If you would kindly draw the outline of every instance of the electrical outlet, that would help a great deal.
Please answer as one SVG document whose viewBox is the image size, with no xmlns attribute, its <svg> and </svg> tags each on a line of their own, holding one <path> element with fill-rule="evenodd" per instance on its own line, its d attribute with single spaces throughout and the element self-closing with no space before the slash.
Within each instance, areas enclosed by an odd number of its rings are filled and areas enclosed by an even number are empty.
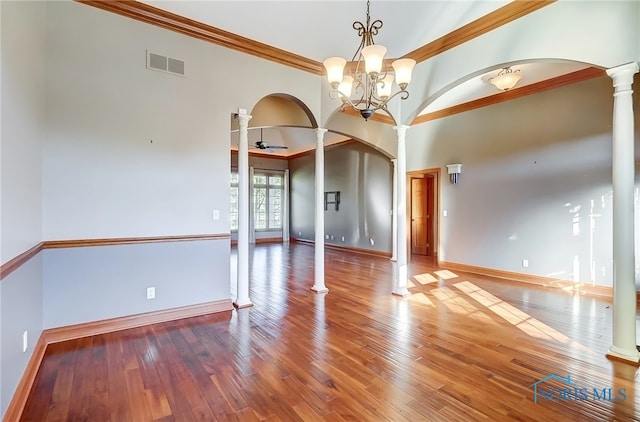
<svg viewBox="0 0 640 422">
<path fill-rule="evenodd" d="M 448 212 L 447 210 L 443 210 L 443 216 L 446 217 L 448 216 Z"/>
<path fill-rule="evenodd" d="M 526 268 L 529 266 L 529 261 L 527 259 L 523 259 L 522 261 L 522 265 L 525 269 Z"/>
<path fill-rule="evenodd" d="M 331 235 L 330 238 L 332 240 L 334 240 L 334 235 Z"/>
<path fill-rule="evenodd" d="M 213 210 L 213 220 L 219 220 L 220 216 L 220 211 L 218 210 Z"/>
<path fill-rule="evenodd" d="M 156 295 L 155 288 L 156 287 L 148 287 L 147 290 L 147 298 L 148 300 L 155 299 L 155 293 Z"/>
<path fill-rule="evenodd" d="M 345 237 L 343 235 L 341 238 L 342 243 L 343 242 L 345 241 Z"/>
<path fill-rule="evenodd" d="M 329 235 L 327 235 L 329 234 L 325 235 L 325 239 L 328 240 L 329 240 Z"/>
<path fill-rule="evenodd" d="M 27 351 L 28 347 L 28 331 L 24 331 L 23 336 L 23 353 Z"/>
<path fill-rule="evenodd" d="M 373 238 L 370 238 L 369 241 L 371 246 L 374 246 L 375 244 L 375 242 Z"/>
</svg>

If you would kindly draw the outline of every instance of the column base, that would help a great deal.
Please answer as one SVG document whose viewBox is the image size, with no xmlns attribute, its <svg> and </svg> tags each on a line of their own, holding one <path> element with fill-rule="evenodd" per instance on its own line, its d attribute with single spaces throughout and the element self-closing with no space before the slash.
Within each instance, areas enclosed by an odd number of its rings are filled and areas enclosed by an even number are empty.
<svg viewBox="0 0 640 422">
<path fill-rule="evenodd" d="M 618 361 L 622 361 L 625 363 L 633 364 L 637 366 L 640 362 L 640 354 L 637 349 L 635 350 L 623 350 L 614 346 L 610 346 L 609 350 L 605 356 L 609 359 Z"/>
<path fill-rule="evenodd" d="M 253 306 L 253 303 L 251 301 L 247 301 L 245 302 L 233 302 L 233 306 L 237 309 L 241 309 L 251 307 Z"/>
<path fill-rule="evenodd" d="M 314 286 L 309 289 L 317 293 L 318 294 L 322 293 L 326 293 L 329 291 L 328 288 L 324 287 L 320 287 Z"/>
<path fill-rule="evenodd" d="M 404 288 L 400 288 L 393 291 L 392 294 L 393 295 L 401 297 L 406 297 L 411 295 L 411 292 L 408 291 L 406 287 Z"/>
</svg>

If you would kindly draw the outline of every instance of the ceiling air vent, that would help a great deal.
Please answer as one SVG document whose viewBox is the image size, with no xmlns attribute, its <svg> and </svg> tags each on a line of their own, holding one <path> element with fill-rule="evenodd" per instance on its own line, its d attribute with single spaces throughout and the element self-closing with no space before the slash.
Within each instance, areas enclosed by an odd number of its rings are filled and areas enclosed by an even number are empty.
<svg viewBox="0 0 640 422">
<path fill-rule="evenodd" d="M 184 61 L 172 58 L 167 57 L 147 51 L 147 59 L 146 61 L 148 69 L 160 71 L 177 75 L 184 76 L 185 74 L 185 65 Z"/>
</svg>

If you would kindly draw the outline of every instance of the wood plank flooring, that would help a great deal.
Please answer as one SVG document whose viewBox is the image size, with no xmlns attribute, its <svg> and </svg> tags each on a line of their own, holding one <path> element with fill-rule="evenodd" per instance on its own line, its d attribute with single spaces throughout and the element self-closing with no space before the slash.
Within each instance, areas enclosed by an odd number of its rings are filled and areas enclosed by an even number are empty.
<svg viewBox="0 0 640 422">
<path fill-rule="evenodd" d="M 251 295 L 254 307 L 154 325 L 50 345 L 21 420 L 28 421 L 442 421 L 586 421 L 591 420 L 640 421 L 640 391 L 637 387 L 637 367 L 604 358 L 611 340 L 611 304 L 602 299 L 484 277 L 452 273 L 417 259 L 410 263 L 412 296 L 405 298 L 391 296 L 393 263 L 384 258 L 326 250 L 326 294 L 316 294 L 309 289 L 313 284 L 313 246 L 272 244 L 252 248 Z M 569 379 L 572 386 L 555 378 L 539 384 L 536 404 L 533 384 L 552 374 Z"/>
</svg>

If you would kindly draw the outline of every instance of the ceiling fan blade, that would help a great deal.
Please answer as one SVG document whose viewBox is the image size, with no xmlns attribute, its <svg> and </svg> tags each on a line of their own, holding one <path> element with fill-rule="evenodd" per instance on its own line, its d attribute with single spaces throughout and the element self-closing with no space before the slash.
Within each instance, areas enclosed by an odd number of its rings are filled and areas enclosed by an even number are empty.
<svg viewBox="0 0 640 422">
<path fill-rule="evenodd" d="M 263 130 L 264 129 L 260 128 L 260 140 L 256 141 L 255 144 L 255 148 L 258 149 L 265 150 L 269 152 L 273 152 L 273 149 L 288 149 L 288 147 L 286 146 L 275 146 L 269 145 L 269 143 L 263 139 Z"/>
</svg>

